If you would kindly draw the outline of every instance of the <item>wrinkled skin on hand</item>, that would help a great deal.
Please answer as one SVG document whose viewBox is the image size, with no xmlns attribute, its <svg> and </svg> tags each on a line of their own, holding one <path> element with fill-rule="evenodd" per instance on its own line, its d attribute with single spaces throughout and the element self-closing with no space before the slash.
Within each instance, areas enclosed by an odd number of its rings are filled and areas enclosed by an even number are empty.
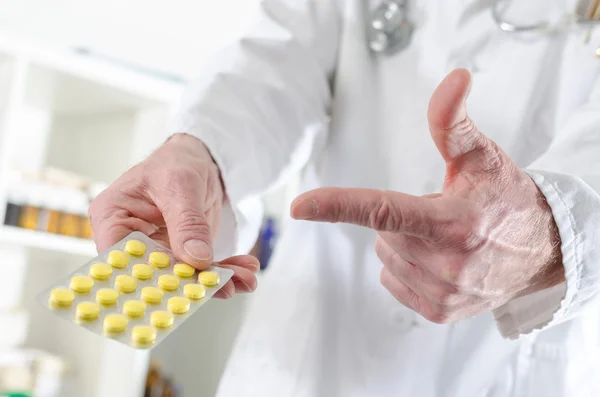
<svg viewBox="0 0 600 397">
<path fill-rule="evenodd" d="M 375 249 L 382 263 L 381 282 L 398 301 L 435 323 L 447 323 L 495 309 L 514 298 L 556 285 L 564 280 L 559 234 L 550 208 L 536 185 L 495 143 L 480 132 L 467 114 L 465 103 L 471 83 L 470 73 L 457 69 L 445 78 L 431 98 L 428 115 L 431 136 L 447 165 L 442 193 L 419 197 L 398 192 L 363 189 L 323 188 L 304 193 L 293 202 L 291 211 L 293 218 L 326 222 L 344 222 L 370 227 L 378 232 Z"/>
<path fill-rule="evenodd" d="M 212 244 L 218 230 L 222 208 L 226 201 L 225 193 L 218 168 L 205 145 L 195 137 L 185 134 L 176 134 L 146 159 L 126 172 L 90 204 L 89 214 L 98 251 L 103 251 L 133 231 L 140 231 L 172 250 L 176 257 L 200 269 L 210 266 L 213 262 Z M 258 259 L 248 255 L 228 258 L 219 262 L 220 266 L 234 269 L 234 277 L 214 296 L 227 299 L 236 293 L 253 292 L 257 283 L 255 275 L 259 268 Z"/>
</svg>

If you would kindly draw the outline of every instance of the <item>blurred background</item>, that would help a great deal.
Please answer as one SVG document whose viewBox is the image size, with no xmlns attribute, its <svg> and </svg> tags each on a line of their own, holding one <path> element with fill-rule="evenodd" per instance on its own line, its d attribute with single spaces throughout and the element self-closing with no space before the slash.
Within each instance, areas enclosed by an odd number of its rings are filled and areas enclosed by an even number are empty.
<svg viewBox="0 0 600 397">
<path fill-rule="evenodd" d="M 95 255 L 87 214 L 88 203 L 113 180 L 163 142 L 186 82 L 194 78 L 210 54 L 237 34 L 248 21 L 258 0 L 207 1 L 111 0 L 0 0 L 0 219 L 0 255 L 0 396 L 86 397 L 185 396 L 213 396 L 250 297 L 246 296 L 227 301 L 211 301 L 150 354 L 139 352 L 97 336 L 53 316 L 34 301 L 35 296 L 55 280 L 59 280 Z M 267 265 L 270 251 L 286 221 L 287 206 L 294 193 L 295 181 L 264 198 L 268 215 L 254 251 Z"/>
</svg>

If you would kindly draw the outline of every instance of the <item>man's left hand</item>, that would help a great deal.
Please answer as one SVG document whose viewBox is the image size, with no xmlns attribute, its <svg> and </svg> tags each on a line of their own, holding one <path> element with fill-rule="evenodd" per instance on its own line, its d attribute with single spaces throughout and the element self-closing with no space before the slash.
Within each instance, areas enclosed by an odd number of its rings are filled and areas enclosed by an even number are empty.
<svg viewBox="0 0 600 397">
<path fill-rule="evenodd" d="M 398 301 L 436 323 L 446 323 L 492 310 L 515 298 L 556 285 L 564 280 L 559 234 L 550 207 L 535 184 L 495 143 L 480 132 L 468 116 L 465 104 L 472 78 L 467 70 L 454 70 L 438 87 L 430 100 L 428 116 L 431 135 L 447 166 L 442 193 L 418 197 L 397 192 L 366 189 L 322 188 L 302 194 L 292 204 L 291 214 L 294 218 L 314 221 L 351 223 L 372 228 L 378 232 L 375 249 L 384 266 L 381 272 L 381 282 Z"/>
</svg>

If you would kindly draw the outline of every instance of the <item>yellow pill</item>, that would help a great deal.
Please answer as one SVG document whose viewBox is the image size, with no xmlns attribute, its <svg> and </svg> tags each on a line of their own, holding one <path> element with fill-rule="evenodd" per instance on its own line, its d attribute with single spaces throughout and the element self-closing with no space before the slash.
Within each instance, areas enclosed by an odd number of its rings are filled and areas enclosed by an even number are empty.
<svg viewBox="0 0 600 397">
<path fill-rule="evenodd" d="M 130 317 L 135 318 L 143 317 L 145 313 L 146 309 L 146 305 L 144 302 L 137 300 L 126 301 L 123 305 L 123 313 Z"/>
<path fill-rule="evenodd" d="M 137 287 L 137 281 L 132 277 L 128 275 L 118 275 L 115 280 L 115 287 L 122 293 L 130 293 L 135 291 Z"/>
<path fill-rule="evenodd" d="M 179 296 L 176 296 L 169 299 L 167 303 L 168 308 L 172 313 L 177 314 L 183 314 L 189 311 L 190 305 L 190 300 L 187 298 Z"/>
<path fill-rule="evenodd" d="M 99 280 L 105 280 L 109 279 L 112 274 L 112 268 L 110 265 L 103 263 L 96 263 L 90 267 L 90 274 L 94 279 Z"/>
<path fill-rule="evenodd" d="M 220 281 L 220 277 L 218 273 L 214 271 L 202 271 L 198 276 L 198 281 L 206 286 L 213 286 L 218 285 Z"/>
<path fill-rule="evenodd" d="M 74 301 L 75 297 L 74 293 L 70 290 L 65 288 L 57 288 L 52 290 L 50 294 L 50 302 L 52 306 L 59 307 L 70 307 Z"/>
<path fill-rule="evenodd" d="M 118 299 L 119 294 L 117 290 L 110 288 L 104 288 L 96 291 L 96 301 L 100 304 L 104 306 L 111 306 L 115 305 Z"/>
<path fill-rule="evenodd" d="M 186 296 L 191 299 L 198 300 L 198 299 L 202 299 L 205 295 L 206 290 L 204 286 L 200 284 L 187 284 L 186 286 L 185 284 L 183 291 Z"/>
<path fill-rule="evenodd" d="M 175 274 L 183 278 L 191 277 L 194 274 L 195 270 L 193 267 L 187 264 L 179 263 L 174 266 L 173 271 Z"/>
<path fill-rule="evenodd" d="M 146 250 L 146 245 L 142 242 L 138 240 L 130 240 L 126 242 L 125 249 L 128 253 L 134 256 L 143 256 Z"/>
<path fill-rule="evenodd" d="M 164 275 L 159 276 L 158 281 L 158 285 L 163 289 L 167 291 L 174 291 L 178 289 L 179 287 L 179 278 L 173 275 L 166 274 Z"/>
<path fill-rule="evenodd" d="M 164 268 L 168 266 L 170 262 L 170 258 L 169 257 L 166 253 L 162 252 L 152 252 L 149 256 L 149 263 L 158 268 Z"/>
<path fill-rule="evenodd" d="M 157 304 L 161 303 L 162 298 L 164 294 L 164 293 L 161 289 L 154 287 L 144 287 L 141 291 L 141 298 L 146 302 L 150 304 Z"/>
<path fill-rule="evenodd" d="M 76 317 L 81 320 L 90 321 L 97 319 L 99 315 L 100 309 L 99 305 L 93 302 L 82 302 L 77 305 L 76 310 Z"/>
<path fill-rule="evenodd" d="M 108 255 L 107 261 L 108 263 L 109 264 L 115 268 L 121 269 L 126 267 L 128 265 L 129 261 L 129 256 L 126 252 L 119 250 L 112 250 Z"/>
<path fill-rule="evenodd" d="M 94 282 L 91 277 L 79 275 L 72 277 L 70 284 L 71 289 L 78 293 L 87 293 L 93 288 Z"/>
<path fill-rule="evenodd" d="M 140 280 L 148 280 L 148 279 L 152 278 L 152 276 L 154 271 L 153 267 L 147 264 L 135 264 L 137 265 L 133 266 L 132 272 L 133 276 Z"/>
<path fill-rule="evenodd" d="M 128 319 L 124 315 L 118 314 L 111 314 L 104 317 L 103 329 L 106 334 L 118 334 L 123 332 L 126 330 L 128 323 Z"/>
<path fill-rule="evenodd" d="M 174 315 L 166 311 L 156 311 L 151 314 L 151 323 L 157 328 L 167 328 L 173 325 L 174 321 Z"/>
<path fill-rule="evenodd" d="M 139 345 L 146 345 L 153 344 L 156 339 L 156 328 L 149 326 L 137 326 L 132 329 L 131 338 L 133 343 Z"/>
</svg>

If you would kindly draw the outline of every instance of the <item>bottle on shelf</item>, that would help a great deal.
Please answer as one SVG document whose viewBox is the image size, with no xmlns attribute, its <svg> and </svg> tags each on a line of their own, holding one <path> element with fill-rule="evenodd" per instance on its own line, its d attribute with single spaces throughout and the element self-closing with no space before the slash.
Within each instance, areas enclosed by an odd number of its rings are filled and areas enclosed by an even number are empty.
<svg viewBox="0 0 600 397">
<path fill-rule="evenodd" d="M 61 215 L 61 202 L 62 198 L 60 190 L 52 186 L 47 185 L 43 188 L 45 193 L 38 223 L 38 230 L 41 231 L 51 233 L 59 233 L 59 223 Z"/>
<path fill-rule="evenodd" d="M 154 359 L 150 364 L 146 379 L 144 397 L 177 397 L 181 395 L 181 391 L 176 383 L 172 378 L 167 376 L 160 370 L 160 365 Z"/>
<path fill-rule="evenodd" d="M 80 216 L 82 209 L 87 206 L 87 201 L 85 195 L 80 191 L 72 189 L 65 189 L 65 193 L 64 204 L 59 221 L 59 234 L 72 237 L 81 237 L 81 221 Z"/>
<path fill-rule="evenodd" d="M 26 229 L 33 230 L 37 230 L 41 206 L 43 199 L 43 195 L 40 190 L 38 184 L 31 182 L 26 184 L 26 190 L 25 188 L 26 196 L 25 201 L 20 214 L 19 221 L 19 226 Z"/>
<path fill-rule="evenodd" d="M 5 225 L 19 227 L 27 229 L 79 238 L 92 239 L 92 230 L 88 215 L 88 208 L 91 201 L 109 185 L 102 183 L 89 183 L 85 178 L 72 174 L 51 169 L 47 172 L 25 173 L 15 173 L 9 186 L 6 202 Z"/>
<path fill-rule="evenodd" d="M 51 195 L 51 186 L 43 185 L 36 188 L 40 190 L 40 202 L 37 223 L 35 230 L 42 231 L 46 231 L 48 226 L 50 215 L 50 203 L 49 203 Z"/>
<path fill-rule="evenodd" d="M 6 210 L 5 214 L 4 225 L 11 226 L 19 226 L 19 222 L 21 214 L 25 201 L 25 194 L 20 186 L 16 185 L 11 187 L 7 195 L 7 199 Z"/>
</svg>

